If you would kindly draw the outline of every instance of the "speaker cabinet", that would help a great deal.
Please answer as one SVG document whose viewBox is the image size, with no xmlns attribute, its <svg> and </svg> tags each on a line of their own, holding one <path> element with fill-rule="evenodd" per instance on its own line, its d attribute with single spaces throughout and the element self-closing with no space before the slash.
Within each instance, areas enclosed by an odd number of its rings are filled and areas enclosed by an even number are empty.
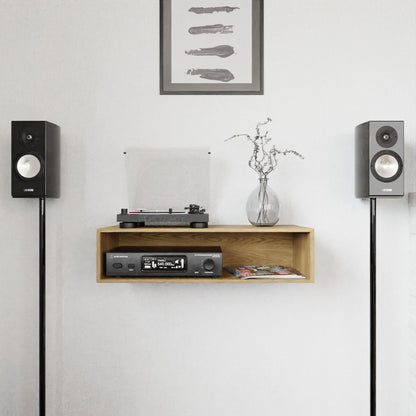
<svg viewBox="0 0 416 416">
<path fill-rule="evenodd" d="M 11 149 L 11 188 L 13 197 L 27 197 L 31 198 L 48 197 L 58 198 L 60 195 L 60 127 L 54 124 L 46 121 L 12 121 L 11 130 L 11 136 L 12 140 Z"/>
<path fill-rule="evenodd" d="M 355 197 L 360 198 L 394 196 L 404 196 L 404 121 L 369 121 L 359 125 L 355 128 Z"/>
</svg>

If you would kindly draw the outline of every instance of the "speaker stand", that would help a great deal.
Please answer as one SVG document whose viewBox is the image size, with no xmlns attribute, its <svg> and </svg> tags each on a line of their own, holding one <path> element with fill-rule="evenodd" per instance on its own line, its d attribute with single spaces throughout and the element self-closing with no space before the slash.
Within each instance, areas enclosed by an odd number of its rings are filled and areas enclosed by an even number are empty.
<svg viewBox="0 0 416 416">
<path fill-rule="evenodd" d="M 45 232 L 46 228 L 46 205 L 45 198 L 42 196 L 39 200 L 39 416 L 45 416 L 46 400 L 45 401 L 46 381 L 45 371 L 46 357 L 46 316 L 45 312 L 46 298 L 46 282 L 45 278 L 46 264 L 45 260 L 46 242 L 46 236 Z"/>
<path fill-rule="evenodd" d="M 370 198 L 370 379 L 370 416 L 376 416 L 376 198 Z"/>
</svg>

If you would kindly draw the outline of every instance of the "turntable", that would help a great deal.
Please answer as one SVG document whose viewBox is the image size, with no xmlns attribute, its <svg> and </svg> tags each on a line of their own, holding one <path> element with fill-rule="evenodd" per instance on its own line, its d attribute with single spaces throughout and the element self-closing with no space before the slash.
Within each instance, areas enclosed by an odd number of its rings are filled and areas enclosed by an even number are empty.
<svg viewBox="0 0 416 416">
<path fill-rule="evenodd" d="M 144 210 L 130 211 L 124 207 L 121 211 L 117 216 L 120 228 L 135 228 L 149 226 L 183 226 L 193 228 L 208 228 L 209 214 L 197 204 L 190 204 L 189 206 L 184 208 L 184 211 L 174 211 L 171 208 L 166 211 L 146 211 Z"/>
</svg>

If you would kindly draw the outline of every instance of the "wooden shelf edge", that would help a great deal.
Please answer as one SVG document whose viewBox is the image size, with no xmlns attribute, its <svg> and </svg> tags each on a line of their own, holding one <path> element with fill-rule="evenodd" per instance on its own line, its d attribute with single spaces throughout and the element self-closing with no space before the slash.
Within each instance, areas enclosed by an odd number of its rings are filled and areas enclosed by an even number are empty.
<svg viewBox="0 0 416 416">
<path fill-rule="evenodd" d="M 234 233 L 238 232 L 251 233 L 308 233 L 314 230 L 312 228 L 295 225 L 277 225 L 269 227 L 257 227 L 250 225 L 211 225 L 206 228 L 174 227 L 149 227 L 127 228 L 121 228 L 117 225 L 99 228 L 98 227 L 97 232 L 103 233 L 153 233 L 157 232 L 164 233 L 203 233 L 220 232 L 222 233 L 227 232 Z"/>
<path fill-rule="evenodd" d="M 123 278 L 105 277 L 97 280 L 97 283 L 251 283 L 313 283 L 313 280 L 305 278 L 297 279 L 298 278 L 284 279 L 279 278 L 273 279 L 245 279 L 245 280 L 229 278 L 194 278 L 190 277 L 176 278 L 138 278 Z"/>
<path fill-rule="evenodd" d="M 107 277 L 105 276 L 101 277 L 97 276 L 97 282 L 100 283 L 313 283 L 313 279 L 307 278 L 295 278 L 249 279 L 240 279 L 225 271 L 224 275 L 220 277 L 211 277 L 213 278 L 205 277 Z"/>
</svg>

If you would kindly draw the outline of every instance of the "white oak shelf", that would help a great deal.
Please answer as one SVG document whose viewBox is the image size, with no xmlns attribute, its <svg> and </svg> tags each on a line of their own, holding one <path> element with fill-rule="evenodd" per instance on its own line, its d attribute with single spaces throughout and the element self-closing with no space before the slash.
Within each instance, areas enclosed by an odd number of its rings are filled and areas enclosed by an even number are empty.
<svg viewBox="0 0 416 416">
<path fill-rule="evenodd" d="M 203 229 L 196 229 L 184 227 L 148 227 L 128 229 L 122 229 L 118 225 L 97 229 L 97 282 L 102 283 L 209 283 L 274 283 L 278 282 L 293 283 L 309 283 L 314 282 L 314 229 L 293 225 L 279 225 L 271 227 L 256 227 L 249 225 L 213 225 Z M 105 253 L 121 246 L 167 246 L 220 246 L 223 253 L 223 266 L 251 264 L 270 264 L 287 266 L 298 270 L 305 278 L 287 279 L 283 278 L 271 279 L 254 279 L 242 280 L 225 271 L 221 277 L 109 277 L 105 276 Z"/>
</svg>

